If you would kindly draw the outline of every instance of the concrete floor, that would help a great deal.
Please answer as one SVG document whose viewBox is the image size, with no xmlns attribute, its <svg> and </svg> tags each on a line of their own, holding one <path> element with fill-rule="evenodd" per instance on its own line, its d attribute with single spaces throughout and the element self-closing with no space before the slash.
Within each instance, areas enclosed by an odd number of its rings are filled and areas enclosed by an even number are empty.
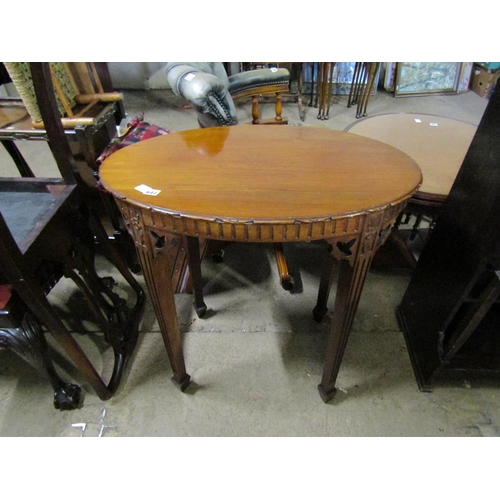
<svg viewBox="0 0 500 500">
<path fill-rule="evenodd" d="M 432 393 L 421 393 L 417 386 L 404 340 L 396 320 L 395 311 L 409 282 L 411 271 L 403 267 L 373 267 L 368 276 L 338 379 L 338 395 L 328 404 L 322 403 L 317 388 L 322 370 L 324 348 L 328 325 L 314 323 L 311 312 L 315 302 L 319 277 L 317 263 L 323 251 L 321 244 L 302 244 L 290 251 L 290 258 L 300 265 L 303 291 L 292 295 L 280 287 L 271 249 L 264 245 L 234 245 L 227 248 L 223 264 L 217 264 L 208 259 L 203 262 L 206 302 L 212 313 L 205 319 L 198 319 L 192 308 L 191 295 L 177 295 L 187 369 L 192 378 L 192 385 L 183 394 L 169 381 L 172 373 L 151 306 L 148 301 L 138 345 L 119 390 L 110 401 L 102 402 L 72 368 L 58 357 L 58 368 L 63 378 L 78 382 L 86 392 L 83 408 L 63 412 L 54 410 L 50 385 L 9 350 L 0 350 L 0 436 L 108 437 L 119 436 L 299 436 L 322 437 L 347 436 L 498 436 L 500 425 L 500 387 L 494 383 L 477 384 L 465 380 L 436 386 Z M 459 95 L 396 98 L 380 89 L 368 107 L 369 115 L 404 112 L 433 114 L 478 124 L 488 103 L 472 91 Z M 198 127 L 194 113 L 168 91 L 125 91 L 125 108 L 130 116 L 144 110 L 146 121 L 174 130 Z M 296 103 L 285 101 L 284 112 L 292 126 L 323 127 L 341 130 L 356 121 L 354 108 L 346 108 L 347 96 L 334 97 L 329 121 L 317 121 L 315 108 L 306 107 L 306 121 L 299 121 Z M 21 142 L 19 146 L 38 175 L 46 174 L 51 168 L 46 144 Z M 75 333 L 98 369 L 106 375 L 111 355 L 93 336 Z M 0 168 L 3 175 L 14 175 L 15 170 L 8 156 L 0 149 Z M 250 105 L 237 105 L 241 123 L 250 120 Z M 55 298 L 71 294 L 71 288 L 63 282 L 56 287 Z M 264 104 L 261 109 L 265 115 L 272 116 L 273 104 Z M 99 263 L 102 275 L 109 274 L 105 264 Z M 85 432 L 78 425 L 85 423 Z"/>
</svg>

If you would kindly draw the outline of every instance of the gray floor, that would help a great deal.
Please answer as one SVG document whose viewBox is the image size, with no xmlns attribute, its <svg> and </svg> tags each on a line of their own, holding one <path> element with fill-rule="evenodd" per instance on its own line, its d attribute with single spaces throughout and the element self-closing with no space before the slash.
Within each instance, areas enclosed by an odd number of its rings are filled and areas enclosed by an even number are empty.
<svg viewBox="0 0 500 500">
<path fill-rule="evenodd" d="M 322 369 L 323 353 L 328 325 L 313 322 L 311 312 L 316 297 L 318 281 L 317 261 L 322 253 L 321 244 L 304 244 L 294 250 L 289 257 L 300 264 L 303 292 L 295 294 L 286 293 L 279 285 L 272 253 L 268 247 L 256 245 L 231 245 L 227 250 L 222 265 L 206 259 L 203 264 L 206 302 L 212 314 L 205 319 L 198 319 L 192 309 L 190 295 L 177 296 L 187 368 L 194 381 L 184 394 L 169 381 L 172 373 L 152 309 L 148 301 L 137 348 L 118 393 L 110 401 L 102 402 L 69 365 L 61 360 L 59 370 L 64 377 L 80 383 L 87 393 L 82 409 L 62 412 L 54 410 L 50 386 L 10 351 L 0 349 L 0 436 L 63 436 L 67 437 L 164 436 L 498 436 L 500 426 L 500 388 L 495 383 L 478 385 L 466 380 L 437 386 L 432 393 L 423 393 L 418 390 L 403 337 L 396 320 L 395 309 L 402 297 L 411 275 L 407 268 L 372 268 L 368 276 L 338 379 L 338 394 L 330 404 L 323 403 L 317 391 Z M 439 115 L 478 124 L 488 102 L 472 92 L 459 95 L 396 98 L 382 90 L 370 101 L 369 114 L 408 112 Z M 146 120 L 174 131 L 197 127 L 195 114 L 168 91 L 125 92 L 125 108 L 130 115 L 144 110 Z M 300 122 L 295 102 L 284 103 L 284 112 L 293 126 L 324 127 L 341 130 L 355 121 L 355 108 L 346 108 L 347 97 L 334 97 L 329 121 L 317 121 L 315 108 L 306 107 L 306 121 Z M 21 142 L 20 147 L 38 175 L 46 174 L 52 167 L 45 167 L 48 150 L 46 144 Z M 106 375 L 111 355 L 92 336 L 76 334 L 98 369 Z M 1 175 L 14 175 L 15 169 L 4 151 L 0 150 Z M 58 285 L 54 295 L 57 299 L 73 292 L 64 282 Z M 241 123 L 250 120 L 250 106 L 238 105 Z M 272 104 L 264 104 L 261 109 L 266 116 L 272 115 Z M 106 265 L 99 263 L 102 273 L 107 274 Z"/>
</svg>

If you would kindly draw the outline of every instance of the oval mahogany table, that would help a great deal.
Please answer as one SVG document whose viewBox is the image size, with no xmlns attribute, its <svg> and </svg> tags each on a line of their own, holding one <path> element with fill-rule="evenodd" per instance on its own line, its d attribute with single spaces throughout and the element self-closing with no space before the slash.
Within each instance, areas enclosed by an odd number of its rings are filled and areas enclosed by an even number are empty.
<svg viewBox="0 0 500 500">
<path fill-rule="evenodd" d="M 170 235 L 184 235 L 189 241 L 190 265 L 199 267 L 198 239 L 270 243 L 327 240 L 331 251 L 323 270 L 315 312 L 316 320 L 325 313 L 335 259 L 340 261 L 337 290 L 322 379 L 318 389 L 325 402 L 335 395 L 335 383 L 366 275 L 375 251 L 386 240 L 393 222 L 422 182 L 421 170 L 408 155 L 388 145 L 352 134 L 313 127 L 241 126 L 189 130 L 162 136 L 129 146 L 111 155 L 102 165 L 100 175 L 102 186 L 113 195 L 135 242 L 146 281 L 173 371 L 172 380 L 184 391 L 191 377 L 186 373 L 168 261 L 164 249 Z"/>
</svg>

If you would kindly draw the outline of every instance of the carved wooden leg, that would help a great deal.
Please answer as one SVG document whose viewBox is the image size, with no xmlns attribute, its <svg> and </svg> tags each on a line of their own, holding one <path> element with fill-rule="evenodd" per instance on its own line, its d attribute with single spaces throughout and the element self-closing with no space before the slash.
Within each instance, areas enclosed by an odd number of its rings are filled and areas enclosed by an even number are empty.
<svg viewBox="0 0 500 500">
<path fill-rule="evenodd" d="M 19 325 L 13 325 L 8 328 L 0 328 L 0 346 L 9 348 L 47 378 L 52 386 L 54 391 L 54 408 L 62 410 L 68 410 L 78 408 L 81 401 L 81 388 L 77 385 L 64 382 L 57 373 L 51 360 L 47 343 L 40 324 L 30 311 L 26 311 L 22 320 Z"/>
<path fill-rule="evenodd" d="M 207 307 L 204 301 L 203 292 L 203 288 L 201 268 L 200 247 L 198 238 L 188 236 L 186 237 L 187 245 L 187 251 L 188 263 L 191 275 L 195 305 L 195 309 L 198 317 L 202 317 L 206 314 Z"/>
<path fill-rule="evenodd" d="M 26 288 L 19 287 L 18 291 L 24 301 L 33 305 L 33 312 L 62 347 L 91 385 L 102 400 L 108 400 L 112 394 L 102 380 L 92 364 L 78 344 L 73 338 L 49 303 L 44 293 L 36 283 L 30 283 L 26 282 Z"/>
<path fill-rule="evenodd" d="M 148 228 L 142 226 L 142 216 L 138 212 L 131 215 L 133 232 L 139 258 L 144 277 L 159 325 L 162 336 L 173 372 L 172 380 L 182 391 L 186 389 L 190 381 L 190 377 L 186 372 L 176 308 L 174 292 L 171 277 L 171 270 L 168 255 L 165 249 L 165 237 L 160 237 Z"/>
<path fill-rule="evenodd" d="M 328 338 L 322 380 L 318 387 L 322 399 L 327 402 L 336 394 L 335 384 L 351 328 L 361 295 L 366 276 L 376 251 L 379 246 L 384 243 L 390 233 L 391 222 L 384 220 L 383 213 L 375 212 L 366 215 L 362 230 L 356 234 L 348 235 L 338 240 L 332 240 L 331 255 L 340 261 L 339 266 L 339 274 L 334 308 Z M 326 301 L 328 294 L 326 290 L 331 281 L 333 261 L 324 268 L 316 309 L 316 313 L 326 312 Z"/>
<path fill-rule="evenodd" d="M 335 384 L 351 328 L 361 294 L 365 278 L 372 259 L 372 253 L 367 256 L 360 256 L 353 265 L 347 260 L 340 260 L 339 278 L 336 297 L 326 351 L 326 360 L 324 366 L 322 380 L 318 387 L 322 399 L 326 403 L 333 398 L 336 392 Z"/>
</svg>

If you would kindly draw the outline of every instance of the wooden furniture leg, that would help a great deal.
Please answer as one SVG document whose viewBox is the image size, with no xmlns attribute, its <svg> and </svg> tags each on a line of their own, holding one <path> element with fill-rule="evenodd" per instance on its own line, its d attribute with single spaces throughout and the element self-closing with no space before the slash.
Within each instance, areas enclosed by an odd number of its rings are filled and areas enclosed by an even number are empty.
<svg viewBox="0 0 500 500">
<path fill-rule="evenodd" d="M 323 104 L 324 96 L 323 97 L 325 82 L 324 74 L 325 70 L 325 63 L 320 62 L 318 65 L 317 88 L 316 96 L 318 105 L 318 112 L 317 119 L 321 119 L 322 117 Z"/>
<path fill-rule="evenodd" d="M 81 388 L 77 385 L 64 382 L 56 371 L 49 353 L 48 345 L 43 332 L 41 324 L 15 293 L 9 292 L 8 302 L 3 306 L 0 316 L 0 347 L 8 348 L 13 352 L 32 366 L 50 382 L 54 391 L 54 408 L 62 410 L 68 410 L 77 408 L 81 400 Z"/>
<path fill-rule="evenodd" d="M 13 276 L 18 270 L 13 270 L 12 282 L 16 284 L 18 293 L 23 301 L 32 305 L 34 313 L 46 327 L 72 360 L 94 389 L 98 396 L 103 400 L 107 400 L 112 396 L 112 392 L 108 389 L 83 351 L 70 334 L 49 303 L 44 292 L 38 283 L 27 279 L 23 276 Z M 12 264 L 11 269 L 15 269 Z"/>
<path fill-rule="evenodd" d="M 349 107 L 357 103 L 356 118 L 360 118 L 366 116 L 368 103 L 372 93 L 376 76 L 380 67 L 380 63 L 376 62 L 370 62 L 366 63 L 362 62 L 356 62 L 347 107 Z"/>
<path fill-rule="evenodd" d="M 335 384 L 340 368 L 349 335 L 357 308 L 366 276 L 372 259 L 372 255 L 357 258 L 353 265 L 345 259 L 340 261 L 337 291 L 333 314 L 334 319 L 331 324 L 326 349 L 326 358 L 321 382 L 318 387 L 320 395 L 324 402 L 330 401 L 334 396 L 336 392 Z"/>
<path fill-rule="evenodd" d="M 381 63 L 371 62 L 368 65 L 366 72 L 366 83 L 363 88 L 362 96 L 360 101 L 358 104 L 357 113 L 356 117 L 358 118 L 367 116 L 367 108 L 368 104 L 374 85 L 375 79 Z"/>
<path fill-rule="evenodd" d="M 130 209 L 126 219 L 132 221 L 131 227 L 141 267 L 155 313 L 158 320 L 162 336 L 173 372 L 172 382 L 183 392 L 190 383 L 190 376 L 186 373 L 185 364 L 176 309 L 174 291 L 171 278 L 172 274 L 170 263 L 168 258 L 166 242 L 167 235 L 160 235 L 145 226 L 140 210 Z"/>
<path fill-rule="evenodd" d="M 333 74 L 335 66 L 335 62 L 331 62 L 326 64 L 330 65 L 329 66 L 328 86 L 327 97 L 327 107 L 325 119 L 329 119 L 329 115 L 331 102 L 331 99 L 333 87 Z"/>
<path fill-rule="evenodd" d="M 313 311 L 313 317 L 316 322 L 321 322 L 328 311 L 327 305 L 330 293 L 331 285 L 333 278 L 333 274 L 335 270 L 335 259 L 327 254 L 327 258 L 323 266 L 317 298 L 317 303 Z"/>
<path fill-rule="evenodd" d="M 318 93 L 319 99 L 317 119 L 325 120 L 329 119 L 329 114 L 331 101 L 331 97 L 333 85 L 333 71 L 335 66 L 335 62 L 326 62 L 322 63 L 319 63 L 318 84 Z"/>
<path fill-rule="evenodd" d="M 301 121 L 305 121 L 305 116 L 303 106 L 303 63 L 299 63 L 297 71 L 298 71 L 298 81 L 297 86 L 298 84 L 297 101 L 298 107 L 299 117 Z"/>
<path fill-rule="evenodd" d="M 186 236 L 188 265 L 189 267 L 192 284 L 196 313 L 200 318 L 205 315 L 207 308 L 203 296 L 203 288 L 201 268 L 200 246 L 198 238 L 189 236 Z"/>
<path fill-rule="evenodd" d="M 313 107 L 318 107 L 318 98 L 320 91 L 320 84 L 321 80 L 320 73 L 320 63 L 313 63 L 313 74 L 311 92 L 311 101 L 310 105 L 315 106 Z M 316 74 L 316 91 L 314 94 L 314 74 Z M 314 98 L 314 103 L 313 100 L 313 96 Z"/>
<path fill-rule="evenodd" d="M 295 285 L 294 280 L 289 271 L 288 265 L 286 259 L 282 243 L 274 243 L 274 251 L 276 259 L 277 265 L 278 270 L 280 278 L 280 282 L 283 289 L 289 291 L 293 290 Z"/>
<path fill-rule="evenodd" d="M 360 72 L 361 70 L 361 63 L 357 62 L 356 61 L 355 66 L 349 95 L 347 107 L 350 108 L 357 100 L 357 90 Z"/>
<path fill-rule="evenodd" d="M 327 240 L 330 245 L 330 260 L 326 262 L 322 274 L 318 296 L 318 301 L 313 313 L 316 321 L 325 315 L 328 296 L 333 276 L 334 259 L 339 260 L 339 273 L 335 301 L 326 350 L 326 358 L 321 382 L 318 387 L 320 395 L 324 402 L 331 400 L 336 393 L 335 384 L 354 318 L 359 302 L 367 274 L 376 251 L 389 238 L 392 221 L 375 212 L 367 215 L 360 232 L 340 239 Z"/>
</svg>

